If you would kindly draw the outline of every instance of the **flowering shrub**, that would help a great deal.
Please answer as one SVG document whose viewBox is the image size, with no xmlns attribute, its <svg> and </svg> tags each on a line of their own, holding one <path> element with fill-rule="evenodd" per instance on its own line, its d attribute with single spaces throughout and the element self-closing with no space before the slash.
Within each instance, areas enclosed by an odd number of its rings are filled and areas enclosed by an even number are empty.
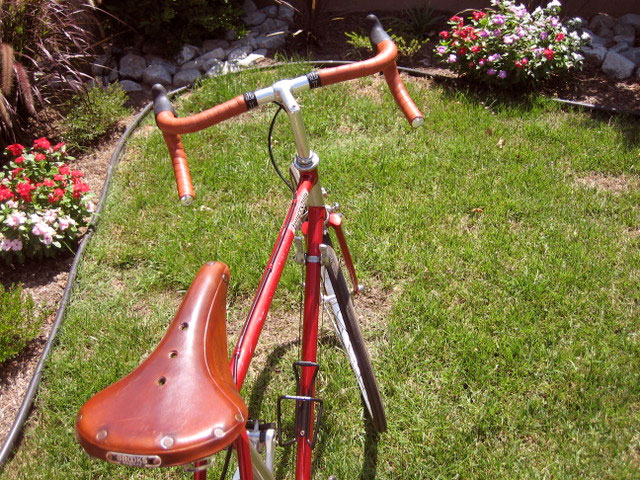
<svg viewBox="0 0 640 480">
<path fill-rule="evenodd" d="M 33 257 L 52 256 L 65 247 L 70 250 L 78 235 L 79 228 L 87 225 L 90 215 L 94 210 L 94 205 L 88 184 L 83 181 L 83 173 L 78 170 L 72 170 L 67 162 L 74 159 L 66 155 L 65 145 L 61 143 L 52 146 L 46 138 L 39 138 L 33 142 L 33 148 L 27 148 L 19 144 L 8 145 L 4 152 L 11 157 L 9 163 L 0 170 L 0 257 L 8 263 Z"/>
<path fill-rule="evenodd" d="M 585 33 L 581 35 L 574 30 L 580 26 L 580 20 L 576 19 L 569 21 L 566 28 L 559 20 L 561 2 L 553 0 L 544 8 L 538 7 L 530 14 L 524 5 L 518 5 L 508 0 L 491 0 L 491 8 L 481 11 L 473 11 L 467 23 L 459 16 L 454 16 L 448 21 L 452 29 L 440 32 L 440 41 L 435 53 L 458 73 L 469 76 L 484 82 L 500 84 L 533 83 L 574 67 L 582 67 L 583 56 L 578 53 L 581 46 L 589 41 L 590 37 Z"/>
</svg>

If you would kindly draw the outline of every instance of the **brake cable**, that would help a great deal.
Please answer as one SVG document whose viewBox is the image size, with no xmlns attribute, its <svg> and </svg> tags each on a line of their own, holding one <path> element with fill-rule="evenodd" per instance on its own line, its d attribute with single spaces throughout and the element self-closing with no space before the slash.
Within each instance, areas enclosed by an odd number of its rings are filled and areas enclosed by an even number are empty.
<svg viewBox="0 0 640 480">
<path fill-rule="evenodd" d="M 278 105 L 278 109 L 274 115 L 269 128 L 268 139 L 268 149 L 271 162 L 275 170 L 278 175 L 291 191 L 292 191 L 295 195 L 296 191 L 292 185 L 284 176 L 281 172 L 277 165 L 273 154 L 272 145 L 272 136 L 276 120 L 280 112 L 284 110 L 284 106 L 278 102 L 272 102 Z"/>
</svg>

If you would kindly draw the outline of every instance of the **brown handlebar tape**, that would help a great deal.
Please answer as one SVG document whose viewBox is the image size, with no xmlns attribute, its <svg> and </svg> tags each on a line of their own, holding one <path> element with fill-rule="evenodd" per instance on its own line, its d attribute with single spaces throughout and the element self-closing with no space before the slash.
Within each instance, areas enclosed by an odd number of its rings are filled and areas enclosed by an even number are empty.
<svg viewBox="0 0 640 480">
<path fill-rule="evenodd" d="M 397 68 L 395 61 L 384 71 L 385 78 L 393 96 L 396 102 L 409 122 L 414 127 L 420 126 L 413 123 L 417 119 L 422 119 L 424 116 L 415 104 L 408 93 Z"/>
<path fill-rule="evenodd" d="M 397 70 L 395 60 L 397 56 L 397 47 L 389 38 L 377 44 L 378 54 L 373 58 L 352 64 L 319 70 L 318 75 L 323 86 L 350 80 L 374 74 L 383 71 L 392 94 L 396 102 L 412 126 L 417 118 L 424 118 L 422 114 L 410 97 Z"/>
<path fill-rule="evenodd" d="M 216 124 L 247 111 L 248 109 L 243 96 L 240 95 L 232 99 L 202 112 L 183 118 L 176 118 L 172 112 L 166 111 L 160 112 L 156 117 L 156 122 L 162 131 L 167 133 L 176 134 L 193 133 Z"/>
<path fill-rule="evenodd" d="M 385 70 L 395 59 L 397 55 L 397 48 L 392 40 L 384 40 L 377 45 L 378 54 L 374 57 L 357 63 L 319 70 L 318 73 L 322 86 L 326 86 L 332 84 L 350 80 L 374 74 Z"/>
<path fill-rule="evenodd" d="M 178 191 L 179 198 L 190 197 L 194 198 L 195 194 L 185 152 L 179 135 L 175 134 L 166 133 L 162 133 L 168 148 L 172 162 Z"/>
</svg>

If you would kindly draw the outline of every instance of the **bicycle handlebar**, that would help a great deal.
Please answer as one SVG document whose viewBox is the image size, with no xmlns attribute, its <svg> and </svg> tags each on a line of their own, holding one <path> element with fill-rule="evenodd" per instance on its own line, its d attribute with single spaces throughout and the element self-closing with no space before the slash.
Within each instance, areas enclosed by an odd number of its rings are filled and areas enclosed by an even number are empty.
<svg viewBox="0 0 640 480">
<path fill-rule="evenodd" d="M 190 203 L 194 196 L 194 192 L 189 171 L 187 159 L 179 135 L 185 133 L 193 133 L 216 124 L 276 99 L 273 87 L 246 93 L 199 113 L 181 119 L 176 116 L 164 87 L 158 83 L 152 87 L 154 111 L 157 125 L 161 129 L 171 157 L 180 199 L 185 204 Z M 383 72 L 393 97 L 412 127 L 417 128 L 423 124 L 424 117 L 407 92 L 396 66 L 397 48 L 390 36 L 386 33 L 376 16 L 371 14 L 365 18 L 370 25 L 370 40 L 377 50 L 377 54 L 373 57 L 356 63 L 323 69 L 291 81 L 291 88 L 294 92 L 333 84 Z"/>
</svg>

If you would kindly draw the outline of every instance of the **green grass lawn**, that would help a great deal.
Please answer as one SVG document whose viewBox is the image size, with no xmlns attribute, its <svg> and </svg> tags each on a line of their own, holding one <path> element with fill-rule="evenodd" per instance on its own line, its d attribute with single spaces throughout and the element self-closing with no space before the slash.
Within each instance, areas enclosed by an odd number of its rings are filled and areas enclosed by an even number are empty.
<svg viewBox="0 0 640 480">
<path fill-rule="evenodd" d="M 512 478 L 632 479 L 640 477 L 640 126 L 637 120 L 590 115 L 535 96 L 514 102 L 490 95 L 450 90 L 425 80 L 409 79 L 408 90 L 428 114 L 424 128 L 411 132 L 379 78 L 328 87 L 304 95 L 302 101 L 312 145 L 322 159 L 321 170 L 331 201 L 341 202 L 356 265 L 369 292 L 355 307 L 364 311 L 364 329 L 387 410 L 389 431 L 376 439 L 369 434 L 353 377 L 323 318 L 318 394 L 326 403 L 326 416 L 316 453 L 315 478 L 361 479 Z M 0 475 L 0 479 L 77 479 L 190 478 L 180 470 L 140 471 L 89 460 L 75 441 L 73 426 L 77 410 L 88 397 L 133 369 L 157 344 L 198 267 L 210 259 L 230 264 L 232 275 L 229 297 L 229 344 L 233 344 L 291 195 L 268 163 L 265 134 L 274 108 L 266 108 L 184 139 L 198 198 L 192 207 L 180 207 L 162 136 L 147 123 L 131 143 L 118 171 L 97 231 L 82 263 L 73 298 L 19 450 Z M 243 389 L 254 415 L 274 422 L 276 396 L 295 393 L 291 362 L 296 358 L 300 268 L 292 262 L 285 270 L 261 351 Z M 182 116 L 301 71 L 289 68 L 216 78 L 178 101 Z M 293 145 L 281 117 L 276 128 L 276 155 L 284 169 Z M 293 450 L 279 449 L 276 478 L 290 478 Z"/>
</svg>

